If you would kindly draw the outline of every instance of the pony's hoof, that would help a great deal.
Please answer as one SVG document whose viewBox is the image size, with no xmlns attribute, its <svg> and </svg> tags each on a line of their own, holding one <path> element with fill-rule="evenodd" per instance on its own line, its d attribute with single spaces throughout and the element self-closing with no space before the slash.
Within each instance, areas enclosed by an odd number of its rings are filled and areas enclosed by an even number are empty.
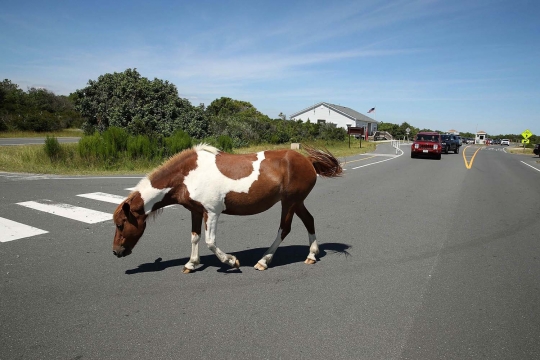
<svg viewBox="0 0 540 360">
<path fill-rule="evenodd" d="M 305 264 L 309 264 L 311 265 L 316 263 L 316 260 L 315 260 L 308 258 L 305 260 Z"/>
<path fill-rule="evenodd" d="M 231 267 L 238 269 L 240 268 L 240 263 L 238 259 L 236 259 L 234 265 Z"/>
<path fill-rule="evenodd" d="M 185 275 L 186 274 L 194 272 L 194 271 L 195 270 L 184 267 L 182 271 Z"/>
<path fill-rule="evenodd" d="M 258 262 L 258 263 L 253 267 L 258 270 L 263 271 L 267 269 L 267 266 L 265 266 Z"/>
</svg>

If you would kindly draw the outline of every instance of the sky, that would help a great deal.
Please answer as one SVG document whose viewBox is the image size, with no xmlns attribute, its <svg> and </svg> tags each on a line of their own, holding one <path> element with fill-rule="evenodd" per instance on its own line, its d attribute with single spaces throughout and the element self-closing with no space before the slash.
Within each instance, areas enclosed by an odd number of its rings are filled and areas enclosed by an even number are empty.
<svg viewBox="0 0 540 360">
<path fill-rule="evenodd" d="M 243 0 L 234 1 L 180 0 L 50 1 L 0 0 L 0 78 L 10 80 L 24 90 L 33 87 L 43 87 L 59 95 L 68 95 L 102 75 L 135 68 L 143 77 L 168 81 L 176 86 L 180 97 L 188 99 L 193 105 L 208 104 L 222 96 L 250 102 L 261 112 L 275 119 L 281 112 L 287 116 L 321 102 L 345 106 L 364 114 L 374 106 L 376 111 L 368 115 L 378 121 L 400 124 L 406 122 L 421 129 L 468 132 L 484 131 L 490 134 L 519 134 L 527 129 L 540 136 L 540 0 L 447 0 L 273 1 Z"/>
</svg>

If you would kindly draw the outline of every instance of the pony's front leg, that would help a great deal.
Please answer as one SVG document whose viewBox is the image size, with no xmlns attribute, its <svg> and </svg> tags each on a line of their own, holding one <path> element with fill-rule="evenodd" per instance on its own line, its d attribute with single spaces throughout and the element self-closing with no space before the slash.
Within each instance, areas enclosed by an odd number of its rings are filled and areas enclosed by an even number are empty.
<svg viewBox="0 0 540 360">
<path fill-rule="evenodd" d="M 240 264 L 238 260 L 235 256 L 225 253 L 216 246 L 216 235 L 217 225 L 219 214 L 208 212 L 205 214 L 206 236 L 205 240 L 208 247 L 218 258 L 221 262 L 229 265 L 234 268 L 239 268 Z"/>
<path fill-rule="evenodd" d="M 198 248 L 198 244 L 200 240 L 202 224 L 202 213 L 191 211 L 192 228 L 191 237 L 191 242 L 192 246 L 191 255 L 189 261 L 185 265 L 182 272 L 185 273 L 190 273 L 194 271 L 196 266 L 200 264 L 200 260 Z"/>
</svg>

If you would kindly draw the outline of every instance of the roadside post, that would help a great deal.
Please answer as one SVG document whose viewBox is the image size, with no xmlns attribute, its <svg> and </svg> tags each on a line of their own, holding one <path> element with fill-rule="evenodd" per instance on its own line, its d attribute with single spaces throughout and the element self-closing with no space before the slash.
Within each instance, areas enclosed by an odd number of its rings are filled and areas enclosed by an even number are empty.
<svg viewBox="0 0 540 360">
<path fill-rule="evenodd" d="M 357 134 L 361 136 L 359 136 L 360 144 L 360 149 L 362 146 L 362 137 L 365 133 L 365 132 L 363 127 L 348 127 L 347 132 L 349 136 L 349 149 L 351 146 L 351 141 L 350 139 L 351 135 Z"/>
</svg>

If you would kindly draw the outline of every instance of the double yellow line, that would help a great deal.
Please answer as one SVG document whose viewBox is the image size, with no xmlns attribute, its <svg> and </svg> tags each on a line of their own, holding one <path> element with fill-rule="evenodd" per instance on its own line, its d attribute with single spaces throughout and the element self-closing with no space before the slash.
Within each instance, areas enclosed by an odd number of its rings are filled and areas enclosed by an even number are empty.
<svg viewBox="0 0 540 360">
<path fill-rule="evenodd" d="M 465 165 L 467 169 L 471 169 L 474 159 L 476 155 L 481 149 L 481 147 L 478 148 L 474 153 L 469 162 L 467 159 L 465 153 L 468 147 L 470 146 L 468 146 L 463 149 L 462 154 L 465 164 Z"/>
</svg>

